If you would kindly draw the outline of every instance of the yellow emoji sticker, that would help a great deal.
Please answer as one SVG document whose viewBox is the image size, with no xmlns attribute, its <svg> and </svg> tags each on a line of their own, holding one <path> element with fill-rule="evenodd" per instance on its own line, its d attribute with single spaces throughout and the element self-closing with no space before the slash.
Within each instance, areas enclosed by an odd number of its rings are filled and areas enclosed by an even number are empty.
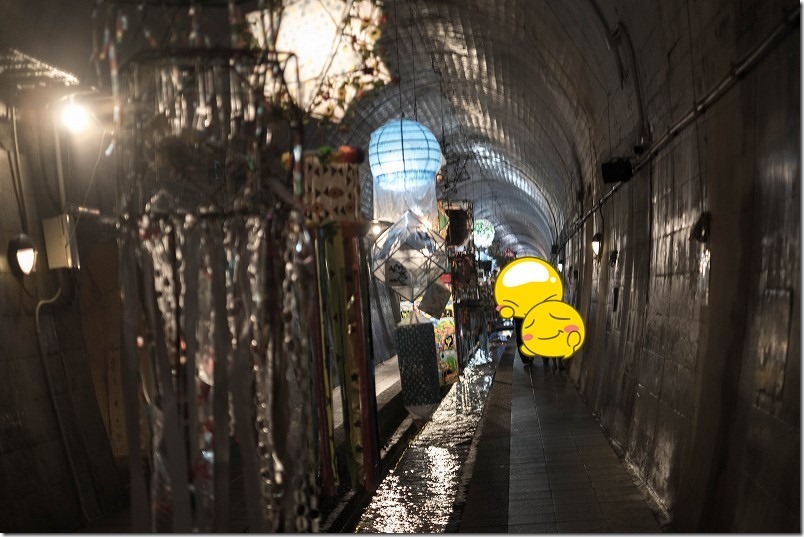
<svg viewBox="0 0 804 537">
<path fill-rule="evenodd" d="M 536 257 L 523 257 L 514 260 L 504 267 L 499 273 L 494 286 L 494 293 L 498 311 L 502 318 L 506 319 L 512 317 L 523 318 L 532 307 L 546 300 L 563 300 L 563 285 L 559 274 L 548 262 Z"/>
<path fill-rule="evenodd" d="M 569 304 L 559 301 L 545 301 L 532 308 L 525 317 L 522 326 L 522 338 L 525 354 L 529 356 L 556 357 L 567 359 L 580 349 L 585 340 L 585 327 L 579 312 Z"/>
<path fill-rule="evenodd" d="M 563 286 L 560 274 L 547 262 L 540 258 L 528 256 L 516 259 L 504 267 L 499 273 L 494 286 L 496 308 L 500 316 L 505 319 L 511 318 L 522 319 L 516 323 L 522 328 L 518 333 L 519 351 L 522 356 L 531 357 L 537 356 L 569 358 L 580 349 L 585 340 L 585 327 L 580 314 L 575 308 L 563 301 Z"/>
</svg>

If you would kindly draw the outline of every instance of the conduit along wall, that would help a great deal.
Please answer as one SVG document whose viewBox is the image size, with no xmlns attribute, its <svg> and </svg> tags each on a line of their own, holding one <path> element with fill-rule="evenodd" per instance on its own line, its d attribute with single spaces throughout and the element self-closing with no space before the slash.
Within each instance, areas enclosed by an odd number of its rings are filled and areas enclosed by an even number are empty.
<svg viewBox="0 0 804 537">
<path fill-rule="evenodd" d="M 119 177 L 121 282 L 124 296 L 124 378 L 132 485 L 133 531 L 230 531 L 236 505 L 245 502 L 245 526 L 251 532 L 318 530 L 321 494 L 335 495 L 338 481 L 333 441 L 331 371 L 337 371 L 341 385 L 350 385 L 343 402 L 351 449 L 352 485 L 372 488 L 376 473 L 376 437 L 373 382 L 367 364 L 363 313 L 358 241 L 351 230 L 339 247 L 345 263 L 339 286 L 321 267 L 321 234 L 305 226 L 300 116 L 289 103 L 285 81 L 289 56 L 255 51 L 197 49 L 135 55 L 120 73 Z M 337 290 L 335 303 L 351 303 L 337 327 L 321 322 L 330 313 L 322 308 L 322 282 Z M 344 333 L 354 333 L 334 367 L 326 340 L 342 338 Z"/>
</svg>

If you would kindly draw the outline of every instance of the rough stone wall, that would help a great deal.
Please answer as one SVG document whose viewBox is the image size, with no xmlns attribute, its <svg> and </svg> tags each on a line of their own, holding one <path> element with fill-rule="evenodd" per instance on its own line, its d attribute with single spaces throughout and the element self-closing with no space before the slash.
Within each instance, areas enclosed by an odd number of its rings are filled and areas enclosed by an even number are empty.
<svg viewBox="0 0 804 537">
<path fill-rule="evenodd" d="M 570 374 L 605 428 L 672 517 L 674 528 L 684 531 L 800 531 L 800 104 L 800 31 L 793 31 L 717 102 L 683 130 L 622 187 L 567 245 L 567 264 L 580 269 L 579 304 L 587 322 L 589 344 L 575 359 Z M 631 29 L 640 66 L 647 114 L 654 141 L 720 82 L 734 64 L 767 36 L 793 6 L 790 2 L 662 3 L 659 13 L 640 13 L 640 4 L 619 12 Z M 701 211 L 711 211 L 711 239 L 706 245 L 689 238 Z M 598 162 L 608 159 L 608 118 L 598 121 Z M 593 261 L 589 245 L 593 232 L 602 230 L 605 238 L 601 260 Z M 628 105 L 614 102 L 612 115 L 625 125 L 634 113 Z M 586 208 L 610 187 L 595 177 Z M 618 151 L 624 155 L 634 135 L 625 132 Z M 655 22 L 637 30 L 639 17 Z M 617 249 L 616 263 L 609 257 Z"/>
</svg>

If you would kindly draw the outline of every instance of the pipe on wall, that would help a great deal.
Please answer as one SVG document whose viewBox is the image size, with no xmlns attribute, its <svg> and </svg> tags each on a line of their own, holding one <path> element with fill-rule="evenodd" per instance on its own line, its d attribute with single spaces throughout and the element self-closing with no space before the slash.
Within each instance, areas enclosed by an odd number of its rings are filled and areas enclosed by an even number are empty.
<svg viewBox="0 0 804 537">
<path fill-rule="evenodd" d="M 38 300 L 35 310 L 35 322 L 37 345 L 49 396 L 55 414 L 61 442 L 64 448 L 71 475 L 83 516 L 85 522 L 93 522 L 97 517 L 90 516 L 81 487 L 75 462 L 67 440 L 66 429 L 61 411 L 55 393 L 50 370 L 48 366 L 44 346 L 42 342 L 42 333 L 40 317 L 42 307 L 56 302 L 62 294 L 62 287 L 60 283 L 58 289 L 51 298 Z"/>
<path fill-rule="evenodd" d="M 697 102 L 692 107 L 687 113 L 669 127 L 665 134 L 652 143 L 643 156 L 635 163 L 633 168 L 634 174 L 651 161 L 671 140 L 721 98 L 744 76 L 759 63 L 762 58 L 774 48 L 789 31 L 793 30 L 800 18 L 801 5 L 788 12 L 782 20 L 767 37 L 738 61 L 719 83 Z M 562 248 L 581 228 L 587 219 L 597 210 L 625 183 L 616 184 L 597 201 L 584 215 L 571 225 L 566 237 L 560 243 Z"/>
</svg>

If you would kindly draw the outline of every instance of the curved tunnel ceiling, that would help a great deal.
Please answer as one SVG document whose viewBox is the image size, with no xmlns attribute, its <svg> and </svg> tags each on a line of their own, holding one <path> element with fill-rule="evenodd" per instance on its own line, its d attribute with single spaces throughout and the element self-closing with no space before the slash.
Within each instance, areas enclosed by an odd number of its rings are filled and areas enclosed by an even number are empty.
<svg viewBox="0 0 804 537">
<path fill-rule="evenodd" d="M 380 41 L 388 67 L 401 79 L 399 85 L 387 86 L 371 97 L 354 103 L 342 126 L 327 133 L 339 143 L 366 146 L 371 132 L 384 123 L 403 114 L 428 126 L 446 147 L 447 187 L 441 194 L 445 199 L 474 201 L 475 216 L 489 219 L 496 227 L 500 247 L 547 257 L 562 228 L 580 215 L 577 198 L 594 175 L 599 151 L 594 146 L 595 130 L 605 119 L 614 94 L 627 92 L 616 52 L 608 46 L 605 17 L 593 0 L 550 2 L 527 0 L 385 0 L 388 23 Z"/>
</svg>

